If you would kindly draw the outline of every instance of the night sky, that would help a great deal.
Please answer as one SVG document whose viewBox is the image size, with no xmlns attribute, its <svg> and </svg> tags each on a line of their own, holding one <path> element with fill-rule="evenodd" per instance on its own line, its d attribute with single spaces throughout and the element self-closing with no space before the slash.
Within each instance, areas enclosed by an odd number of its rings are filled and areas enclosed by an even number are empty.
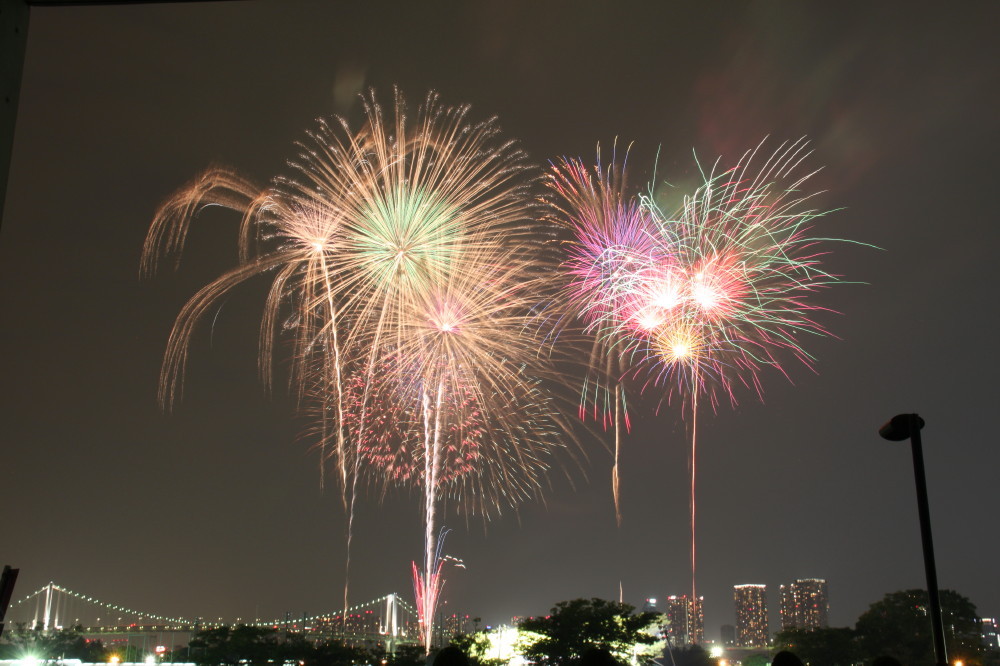
<svg viewBox="0 0 1000 666">
<path fill-rule="evenodd" d="M 211 210 L 194 227 L 180 272 L 139 280 L 141 241 L 160 202 L 207 166 L 222 163 L 262 181 L 282 171 L 294 143 L 318 116 L 339 113 L 358 119 L 357 91 L 373 86 L 387 103 L 394 83 L 416 104 L 433 88 L 446 104 L 470 103 L 474 120 L 498 114 L 502 127 L 539 164 L 562 155 L 592 158 L 597 144 L 630 143 L 637 181 L 650 177 L 658 148 L 660 173 L 679 182 L 693 175 L 694 157 L 732 161 L 761 141 L 811 137 L 821 206 L 837 210 L 821 220 L 820 235 L 857 240 L 883 249 L 836 243 L 825 265 L 851 282 L 820 294 L 817 302 L 839 312 L 821 319 L 835 336 L 809 341 L 818 372 L 789 365 L 790 382 L 777 372 L 764 372 L 765 403 L 747 392 L 699 421 L 699 577 L 709 639 L 733 619 L 732 584 L 766 583 L 776 627 L 777 586 L 803 576 L 829 580 L 832 625 L 847 626 L 884 593 L 925 585 L 909 448 L 880 440 L 876 429 L 896 413 L 917 411 L 925 418 L 924 443 L 940 584 L 970 597 L 983 615 L 1000 615 L 997 513 L 997 375 L 996 153 L 1000 147 L 1000 54 L 995 39 L 1000 13 L 995 2 L 938 3 L 648 2 L 272 2 L 33 8 L 12 167 L 0 241 L 2 429 L 0 561 L 21 568 L 16 598 L 51 581 L 105 600 L 164 615 L 247 617 L 336 611 L 342 599 L 345 521 L 336 492 L 319 487 L 318 461 L 282 386 L 268 395 L 257 378 L 256 343 L 266 280 L 236 291 L 195 337 L 183 403 L 169 416 L 155 400 L 159 368 L 171 322 L 188 296 L 236 262 L 236 216 Z M 623 595 L 629 603 L 688 591 L 687 438 L 676 407 L 654 415 L 644 406 L 623 446 L 623 527 L 615 527 L 607 444 L 586 438 L 587 464 L 555 473 L 546 499 L 483 525 L 453 517 L 445 551 L 466 561 L 467 569 L 446 569 L 445 608 L 496 622 L 545 611 L 560 600 Z M 405 494 L 359 505 L 350 598 L 361 602 L 395 590 L 412 599 L 409 565 L 423 550 L 419 501 Z"/>
</svg>

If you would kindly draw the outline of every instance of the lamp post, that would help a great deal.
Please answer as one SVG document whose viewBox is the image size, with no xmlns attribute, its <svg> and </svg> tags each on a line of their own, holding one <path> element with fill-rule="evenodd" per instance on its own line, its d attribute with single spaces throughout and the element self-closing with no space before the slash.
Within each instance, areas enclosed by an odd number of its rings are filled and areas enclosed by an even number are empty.
<svg viewBox="0 0 1000 666">
<path fill-rule="evenodd" d="M 917 414 L 901 414 L 894 417 L 879 429 L 880 436 L 889 441 L 902 441 L 909 438 L 911 445 L 926 578 L 930 605 L 934 649 L 937 666 L 948 666 L 934 555 L 920 431 L 926 422 Z"/>
</svg>

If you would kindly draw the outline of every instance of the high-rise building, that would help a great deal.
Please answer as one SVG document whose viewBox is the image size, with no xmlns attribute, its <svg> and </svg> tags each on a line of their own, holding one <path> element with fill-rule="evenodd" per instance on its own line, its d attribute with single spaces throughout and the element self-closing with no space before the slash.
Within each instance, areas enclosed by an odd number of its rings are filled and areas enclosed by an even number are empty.
<svg viewBox="0 0 1000 666">
<path fill-rule="evenodd" d="M 826 581 L 822 579 L 798 579 L 790 585 L 780 585 L 780 612 L 782 629 L 807 629 L 824 628 L 828 626 L 829 605 Z"/>
<path fill-rule="evenodd" d="M 984 646 L 991 650 L 1000 649 L 1000 628 L 995 618 L 981 618 L 981 632 L 982 642 Z"/>
<path fill-rule="evenodd" d="M 791 585 L 783 584 L 779 586 L 779 609 L 781 629 L 784 630 L 796 628 L 795 619 L 795 603 Z"/>
<path fill-rule="evenodd" d="M 686 595 L 672 595 L 666 599 L 667 635 L 668 643 L 672 646 L 680 646 L 704 643 L 704 634 L 703 597 L 698 597 L 692 601 L 692 598 Z"/>
<path fill-rule="evenodd" d="M 720 632 L 721 642 L 724 647 L 734 647 L 736 644 L 736 633 L 735 626 L 730 624 L 725 624 L 720 627 Z"/>
<path fill-rule="evenodd" d="M 736 646 L 741 647 L 766 647 L 769 642 L 768 621 L 766 603 L 766 586 L 762 584 L 742 584 L 734 586 L 734 598 L 736 610 Z"/>
<path fill-rule="evenodd" d="M 442 628 L 446 637 L 451 637 L 457 635 L 472 633 L 470 631 L 471 622 L 468 614 L 451 614 L 442 618 L 443 626 Z"/>
</svg>

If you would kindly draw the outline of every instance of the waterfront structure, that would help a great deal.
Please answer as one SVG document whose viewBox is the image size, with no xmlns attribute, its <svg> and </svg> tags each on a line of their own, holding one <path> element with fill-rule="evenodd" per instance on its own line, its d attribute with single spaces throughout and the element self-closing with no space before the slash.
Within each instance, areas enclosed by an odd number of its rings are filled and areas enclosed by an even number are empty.
<svg viewBox="0 0 1000 666">
<path fill-rule="evenodd" d="M 667 620 L 667 629 L 666 634 L 669 645 L 676 647 L 687 645 L 704 643 L 704 624 L 703 605 L 704 597 L 692 598 L 686 595 L 672 595 L 667 598 L 665 613 Z"/>
<path fill-rule="evenodd" d="M 782 630 L 793 629 L 809 629 L 824 628 L 828 626 L 829 603 L 828 598 L 827 583 L 825 579 L 811 578 L 807 579 L 799 579 L 788 585 L 781 585 L 779 590 L 780 598 L 780 613 Z"/>
<path fill-rule="evenodd" d="M 742 584 L 734 586 L 734 598 L 736 610 L 736 647 L 766 647 L 769 642 L 768 620 L 766 602 L 766 585 L 760 584 Z"/>
</svg>

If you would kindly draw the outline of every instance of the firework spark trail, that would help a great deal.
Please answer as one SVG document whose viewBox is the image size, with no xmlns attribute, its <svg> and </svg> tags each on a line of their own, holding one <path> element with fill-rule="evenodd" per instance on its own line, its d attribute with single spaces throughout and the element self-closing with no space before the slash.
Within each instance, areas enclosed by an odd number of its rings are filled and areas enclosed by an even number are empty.
<svg viewBox="0 0 1000 666">
<path fill-rule="evenodd" d="M 357 485 L 362 454 L 362 446 L 365 438 L 368 421 L 368 415 L 370 390 L 373 383 L 373 374 L 376 363 L 376 354 L 378 350 L 382 333 L 383 317 L 386 305 L 384 301 L 380 312 L 374 344 L 371 346 L 365 366 L 365 379 L 363 385 L 359 420 L 356 435 L 356 449 L 353 456 L 353 463 L 351 479 L 351 488 L 347 519 L 345 552 L 344 617 L 345 627 L 349 606 L 349 591 L 351 555 L 351 550 L 353 539 L 353 529 L 357 496 Z M 390 295 L 388 291 L 384 297 L 387 302 Z"/>
<path fill-rule="evenodd" d="M 450 530 L 442 527 L 436 539 L 436 546 L 432 554 L 428 556 L 423 570 L 417 567 L 416 562 L 412 562 L 412 574 L 419 621 L 426 653 L 430 654 L 433 629 L 433 617 L 444 583 L 442 572 L 443 566 L 446 561 L 453 561 L 458 566 L 464 567 L 460 560 L 442 554 L 443 545 L 446 537 Z"/>
<path fill-rule="evenodd" d="M 343 426 L 344 419 L 343 406 L 343 384 L 340 348 L 337 332 L 338 319 L 334 296 L 329 276 L 329 270 L 322 245 L 317 250 L 321 258 L 321 267 L 330 319 L 329 327 L 333 351 L 332 366 L 334 374 L 336 416 L 336 460 L 343 460 L 345 456 L 345 442 Z M 340 489 L 346 488 L 347 482 L 345 469 L 340 466 Z M 325 433 L 321 440 L 321 460 L 326 460 L 326 438 Z M 324 485 L 326 464 L 321 464 L 321 489 Z M 343 491 L 341 494 L 342 502 L 346 499 Z M 324 419 L 324 432 L 327 427 Z M 326 409 L 323 413 L 325 418 Z"/>
<path fill-rule="evenodd" d="M 584 333 L 592 338 L 591 354 L 580 402 L 580 418 L 588 417 L 588 403 L 592 403 L 592 417 L 614 430 L 614 462 L 612 470 L 612 489 L 617 523 L 621 526 L 620 483 L 621 425 L 630 426 L 621 379 L 625 365 L 623 361 L 632 342 L 629 336 L 622 334 L 617 319 L 636 288 L 636 282 L 657 259 L 661 248 L 657 245 L 653 219 L 639 203 L 625 195 L 625 167 L 614 160 L 605 169 L 598 154 L 598 164 L 591 171 L 581 160 L 563 159 L 552 166 L 548 183 L 556 196 L 554 222 L 570 229 L 573 239 L 563 269 L 570 276 L 559 305 L 569 310 L 563 321 L 579 318 L 584 322 Z"/>
<path fill-rule="evenodd" d="M 347 460 L 343 421 L 342 349 L 338 335 L 338 299 L 331 281 L 329 257 L 335 253 L 336 237 L 342 217 L 332 202 L 318 199 L 313 190 L 286 179 L 277 179 L 274 185 L 262 191 L 235 174 L 218 168 L 210 170 L 162 206 L 149 230 L 143 255 L 143 271 L 152 272 L 160 254 L 180 253 L 192 218 L 207 205 L 222 205 L 243 213 L 239 246 L 241 264 L 198 292 L 184 307 L 172 330 L 161 375 L 160 398 L 167 406 L 173 402 L 179 393 L 188 347 L 196 324 L 227 291 L 258 275 L 275 272 L 261 323 L 260 350 L 260 374 L 269 386 L 275 339 L 284 331 L 283 315 L 289 308 L 296 316 L 292 378 L 298 385 L 301 400 L 313 374 L 331 375 L 334 392 L 335 420 L 335 456 L 340 473 L 338 478 L 342 502 L 347 509 Z M 325 480 L 328 410 L 322 407 L 322 432 L 319 441 L 321 456 L 321 486 Z M 323 391 L 322 404 L 330 403 L 329 392 Z M 252 250 L 257 246 L 264 246 L 258 254 Z"/>
<path fill-rule="evenodd" d="M 697 384 L 700 378 L 696 369 L 694 375 L 696 389 L 691 394 L 691 437 L 690 460 L 690 495 L 689 499 L 690 517 L 690 556 L 691 578 L 691 604 L 697 603 L 696 584 L 697 543 L 696 536 L 696 508 L 697 450 L 697 433 L 698 395 Z"/>
<path fill-rule="evenodd" d="M 424 586 L 424 597 L 421 606 L 423 618 L 425 652 L 430 653 L 433 628 L 433 620 L 442 582 L 440 574 L 442 563 L 440 557 L 443 539 L 434 540 L 435 521 L 436 517 L 438 477 L 441 465 L 441 412 L 444 384 L 443 379 L 438 382 L 436 399 L 434 406 L 434 421 L 433 430 L 428 430 L 425 458 L 425 552 L 424 569 L 425 575 L 433 579 L 432 583 Z M 430 424 L 430 397 L 424 388 L 423 400 L 425 428 Z"/>
<path fill-rule="evenodd" d="M 597 367 L 621 367 L 619 378 L 644 392 L 655 387 L 665 390 L 661 400 L 680 399 L 690 412 L 690 502 L 692 598 L 696 599 L 696 528 L 697 414 L 702 393 L 715 410 L 722 394 L 735 404 L 739 384 L 762 395 L 761 371 L 771 366 L 783 374 L 782 358 L 789 355 L 812 369 L 812 358 L 802 345 L 802 336 L 827 334 L 811 313 L 824 310 L 807 300 L 815 292 L 839 280 L 819 267 L 824 239 L 809 237 L 810 222 L 824 213 L 807 208 L 811 195 L 799 194 L 811 174 L 795 175 L 809 153 L 805 140 L 782 144 L 770 157 L 759 158 L 763 144 L 745 154 L 731 170 L 702 172 L 703 182 L 674 213 L 666 213 L 651 192 L 635 201 L 623 195 L 624 172 L 588 171 L 579 160 L 563 160 L 549 172 L 549 186 L 557 194 L 556 219 L 574 233 L 563 268 L 569 277 L 566 291 L 569 316 L 581 320 L 584 332 L 593 336 Z M 584 382 L 584 404 L 600 384 L 589 376 Z M 615 374 L 606 374 L 608 385 L 614 386 Z M 618 476 L 616 455 L 614 476 L 616 498 Z"/>
<path fill-rule="evenodd" d="M 616 522 L 620 528 L 622 523 L 622 516 L 620 508 L 620 474 L 619 470 L 620 452 L 620 429 L 616 426 L 620 422 L 621 406 L 621 390 L 620 386 L 616 386 L 615 391 L 615 413 L 614 420 L 616 425 L 614 435 L 615 444 L 614 449 L 614 462 L 612 470 L 612 487 L 616 518 Z"/>
</svg>

